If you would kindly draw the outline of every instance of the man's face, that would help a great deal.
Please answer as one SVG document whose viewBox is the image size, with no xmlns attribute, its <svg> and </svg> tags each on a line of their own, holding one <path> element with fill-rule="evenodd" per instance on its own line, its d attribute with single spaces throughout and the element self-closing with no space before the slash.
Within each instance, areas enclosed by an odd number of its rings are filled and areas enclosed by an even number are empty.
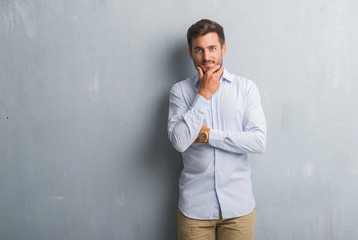
<svg viewBox="0 0 358 240">
<path fill-rule="evenodd" d="M 195 67 L 199 66 L 203 71 L 204 73 L 214 66 L 217 65 L 222 65 L 223 61 L 223 57 L 226 52 L 226 44 L 220 45 L 219 39 L 217 33 L 209 33 L 205 35 L 197 37 L 192 39 L 192 47 L 189 51 L 190 56 L 194 63 Z"/>
</svg>

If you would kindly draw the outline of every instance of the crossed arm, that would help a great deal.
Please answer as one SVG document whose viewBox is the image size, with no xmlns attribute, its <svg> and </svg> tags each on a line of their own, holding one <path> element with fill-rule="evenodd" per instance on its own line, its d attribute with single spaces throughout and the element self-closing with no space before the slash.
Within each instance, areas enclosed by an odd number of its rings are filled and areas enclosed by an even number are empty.
<svg viewBox="0 0 358 240">
<path fill-rule="evenodd" d="M 266 142 L 266 124 L 258 91 L 254 84 L 247 91 L 247 103 L 245 109 L 243 124 L 243 131 L 236 131 L 232 129 L 226 129 L 224 132 L 216 129 L 208 129 L 204 121 L 205 114 L 205 110 L 209 108 L 209 99 L 217 90 L 220 84 L 219 80 L 221 75 L 215 77 L 215 70 L 210 70 L 204 74 L 199 70 L 200 89 L 195 99 L 189 108 L 186 104 L 179 84 L 174 85 L 171 90 L 170 97 L 169 115 L 168 128 L 169 138 L 173 145 L 178 151 L 183 152 L 193 144 L 201 142 L 197 135 L 204 130 L 209 133 L 209 140 L 208 142 L 211 146 L 235 153 L 244 153 L 253 152 L 260 153 L 265 150 Z"/>
</svg>

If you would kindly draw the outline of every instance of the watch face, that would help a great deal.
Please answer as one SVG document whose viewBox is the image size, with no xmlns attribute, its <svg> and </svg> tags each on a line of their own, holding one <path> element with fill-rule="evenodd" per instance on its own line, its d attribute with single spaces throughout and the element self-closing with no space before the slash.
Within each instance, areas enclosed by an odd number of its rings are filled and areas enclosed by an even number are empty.
<svg viewBox="0 0 358 240">
<path fill-rule="evenodd" d="M 205 142 L 207 139 L 207 133 L 205 132 L 201 132 L 199 135 L 200 140 L 203 142 Z"/>
</svg>

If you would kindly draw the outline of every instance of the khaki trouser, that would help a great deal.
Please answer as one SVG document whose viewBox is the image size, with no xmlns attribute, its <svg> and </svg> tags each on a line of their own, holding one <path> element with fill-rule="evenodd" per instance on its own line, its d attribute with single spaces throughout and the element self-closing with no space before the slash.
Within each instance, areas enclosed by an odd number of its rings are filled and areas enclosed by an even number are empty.
<svg viewBox="0 0 358 240">
<path fill-rule="evenodd" d="M 241 217 L 229 219 L 222 219 L 220 211 L 220 218 L 216 220 L 198 220 L 189 218 L 183 215 L 181 211 L 178 208 L 178 240 L 244 240 L 254 240 L 255 226 L 255 209 L 249 214 Z"/>
</svg>

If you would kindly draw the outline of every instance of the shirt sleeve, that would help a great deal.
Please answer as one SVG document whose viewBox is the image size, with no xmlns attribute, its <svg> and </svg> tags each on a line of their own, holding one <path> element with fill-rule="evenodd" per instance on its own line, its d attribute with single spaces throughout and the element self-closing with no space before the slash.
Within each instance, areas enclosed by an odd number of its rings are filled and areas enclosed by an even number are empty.
<svg viewBox="0 0 358 240">
<path fill-rule="evenodd" d="M 262 106 L 259 92 L 256 86 L 253 82 L 248 82 L 251 83 L 247 85 L 246 94 L 246 98 L 244 114 L 243 119 L 243 131 L 237 131 L 232 129 L 228 129 L 223 131 L 215 129 L 210 129 L 209 142 L 211 146 L 225 150 L 230 152 L 239 153 L 261 153 L 265 151 L 266 145 L 266 122 Z"/>
<path fill-rule="evenodd" d="M 184 94 L 180 83 L 176 83 L 172 88 L 170 92 L 169 103 L 168 130 L 169 139 L 176 150 L 180 152 L 184 152 L 194 141 L 198 136 L 200 130 L 202 126 L 204 119 L 205 113 L 209 107 L 209 101 L 202 96 L 198 94 L 195 97 L 195 98 L 190 106 L 187 105 L 188 100 L 184 98 Z"/>
</svg>

